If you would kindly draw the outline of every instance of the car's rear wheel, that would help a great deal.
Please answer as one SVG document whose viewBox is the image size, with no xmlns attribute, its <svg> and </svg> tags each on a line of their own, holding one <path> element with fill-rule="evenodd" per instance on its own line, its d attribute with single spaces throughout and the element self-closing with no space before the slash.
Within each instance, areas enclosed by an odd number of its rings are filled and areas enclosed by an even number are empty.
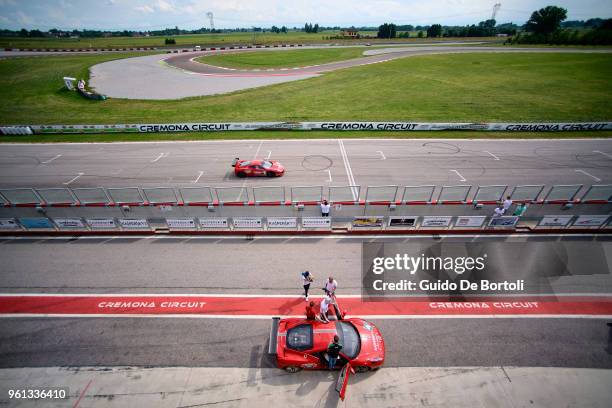
<svg viewBox="0 0 612 408">
<path fill-rule="evenodd" d="M 283 369 L 289 373 L 295 373 L 301 370 L 301 368 L 296 366 L 288 366 Z"/>
<path fill-rule="evenodd" d="M 357 366 L 353 369 L 358 373 L 363 373 L 367 372 L 371 370 L 370 367 L 364 366 Z"/>
<path fill-rule="evenodd" d="M 237 177 L 242 178 L 246 177 L 246 174 L 243 172 L 238 172 L 237 175 Z"/>
</svg>

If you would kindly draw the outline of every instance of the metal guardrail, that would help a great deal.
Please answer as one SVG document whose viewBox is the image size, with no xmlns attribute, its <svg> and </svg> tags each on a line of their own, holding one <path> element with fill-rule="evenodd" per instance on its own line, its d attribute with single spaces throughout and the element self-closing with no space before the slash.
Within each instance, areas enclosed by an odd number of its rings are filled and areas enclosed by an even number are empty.
<svg viewBox="0 0 612 408">
<path fill-rule="evenodd" d="M 331 204 L 410 205 L 451 204 L 494 204 L 509 196 L 514 202 L 537 203 L 612 203 L 612 185 L 593 185 L 586 187 L 580 184 L 574 185 L 519 185 L 511 188 L 507 185 L 491 185 L 483 186 L 461 185 L 437 186 L 431 185 L 409 186 L 388 185 L 384 186 L 312 186 L 212 187 L 208 186 L 196 187 L 138 187 L 106 188 L 102 187 L 86 188 L 0 188 L 0 204 L 4 206 L 105 206 L 128 205 L 140 206 L 147 205 L 221 205 L 225 204 L 258 205 L 315 204 L 327 199 Z"/>
</svg>

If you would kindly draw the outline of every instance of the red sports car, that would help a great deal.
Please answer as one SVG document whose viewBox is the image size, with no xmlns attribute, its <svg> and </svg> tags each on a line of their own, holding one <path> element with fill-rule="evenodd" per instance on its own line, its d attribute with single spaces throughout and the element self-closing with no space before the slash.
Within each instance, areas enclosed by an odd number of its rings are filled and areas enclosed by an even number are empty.
<svg viewBox="0 0 612 408">
<path fill-rule="evenodd" d="M 278 177 L 284 175 L 285 169 L 278 161 L 272 160 L 241 160 L 237 158 L 232 162 L 232 166 L 237 177 L 257 176 Z"/>
<path fill-rule="evenodd" d="M 315 370 L 328 368 L 327 351 L 328 345 L 332 342 L 335 335 L 339 336 L 342 347 L 336 366 L 341 371 L 336 387 L 341 399 L 344 399 L 349 376 L 356 371 L 364 372 L 380 368 L 384 364 L 385 346 L 381 333 L 374 325 L 360 318 L 352 318 L 343 319 L 341 315 L 339 320 L 333 320 L 326 324 L 317 320 L 307 320 L 303 318 L 273 318 L 268 353 L 276 355 L 277 366 L 293 373 L 302 369 Z"/>
</svg>

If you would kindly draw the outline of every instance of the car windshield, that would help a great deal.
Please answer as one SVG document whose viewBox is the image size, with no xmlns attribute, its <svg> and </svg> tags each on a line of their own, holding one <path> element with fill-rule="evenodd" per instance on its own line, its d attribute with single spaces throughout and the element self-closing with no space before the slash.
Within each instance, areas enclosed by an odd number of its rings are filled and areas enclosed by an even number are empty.
<svg viewBox="0 0 612 408">
<path fill-rule="evenodd" d="M 286 341 L 289 348 L 296 350 L 306 350 L 312 348 L 313 342 L 313 330 L 311 324 L 303 324 L 290 329 L 287 333 Z"/>
<path fill-rule="evenodd" d="M 252 163 L 249 161 L 244 161 L 240 163 L 240 166 L 248 166 Z"/>
<path fill-rule="evenodd" d="M 268 169 L 272 167 L 274 165 L 269 161 L 265 161 L 262 164 L 262 166 L 264 169 Z"/>
<path fill-rule="evenodd" d="M 358 333 L 355 327 L 351 324 L 347 322 L 339 321 L 336 324 L 336 329 L 342 345 L 342 353 L 350 359 L 354 358 L 359 354 L 360 348 L 360 338 Z"/>
</svg>

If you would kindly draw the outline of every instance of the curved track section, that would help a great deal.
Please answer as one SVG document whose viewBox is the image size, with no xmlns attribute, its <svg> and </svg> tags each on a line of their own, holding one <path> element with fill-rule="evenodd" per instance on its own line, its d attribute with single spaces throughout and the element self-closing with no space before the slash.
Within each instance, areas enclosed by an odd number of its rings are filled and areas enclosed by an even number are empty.
<svg viewBox="0 0 612 408">
<path fill-rule="evenodd" d="M 171 99 L 227 93 L 263 86 L 308 78 L 340 69 L 379 63 L 401 58 L 420 55 L 467 53 L 535 53 L 610 53 L 612 50 L 588 50 L 560 48 L 529 48 L 450 46 L 413 46 L 367 50 L 364 57 L 318 65 L 302 67 L 259 70 L 230 69 L 206 64 L 194 61 L 197 57 L 209 55 L 219 51 L 181 53 L 177 55 L 154 55 L 111 61 L 96 65 L 91 68 L 91 85 L 100 93 L 117 98 L 140 99 Z M 227 52 L 274 52 L 280 49 L 257 49 L 250 51 L 224 51 Z"/>
</svg>

